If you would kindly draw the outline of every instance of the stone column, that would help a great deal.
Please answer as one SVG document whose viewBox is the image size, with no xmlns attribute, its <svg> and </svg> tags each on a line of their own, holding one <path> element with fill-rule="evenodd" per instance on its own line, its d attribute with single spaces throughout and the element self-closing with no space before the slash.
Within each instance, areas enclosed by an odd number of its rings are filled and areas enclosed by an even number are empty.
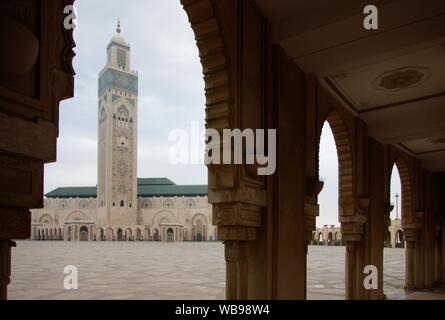
<svg viewBox="0 0 445 320">
<path fill-rule="evenodd" d="M 238 285 L 239 279 L 240 273 L 239 275 L 240 250 L 240 245 L 238 241 L 224 241 L 225 249 L 226 273 L 226 300 L 238 300 Z"/>
<path fill-rule="evenodd" d="M 356 248 L 357 246 L 355 241 L 347 241 L 346 244 L 345 270 L 345 286 L 346 294 L 345 298 L 348 300 L 354 299 L 356 294 L 355 286 L 356 274 Z"/>
<path fill-rule="evenodd" d="M 79 225 L 77 224 L 75 225 L 74 226 L 73 237 L 73 241 L 79 241 L 79 231 L 80 233 Z"/>
<path fill-rule="evenodd" d="M 361 299 L 363 294 L 362 274 L 364 266 L 364 260 L 363 245 L 365 231 L 364 227 L 367 218 L 366 213 L 366 208 L 370 201 L 362 201 L 357 214 L 350 216 L 341 216 L 342 237 L 346 243 L 345 272 L 345 299 L 350 300 Z"/>
<path fill-rule="evenodd" d="M 43 208 L 43 177 L 44 163 L 56 161 L 56 147 L 58 131 L 58 113 L 60 101 L 74 95 L 74 72 L 72 64 L 74 42 L 73 31 L 60 27 L 65 19 L 64 8 L 73 0 L 58 0 L 29 7 L 25 2 L 11 2 L 1 6 L 2 21 L 7 25 L 6 30 L 23 30 L 23 32 L 3 32 L 2 41 L 10 50 L 3 56 L 0 89 L 0 167 L 0 269 L 0 298 L 6 299 L 6 287 L 9 282 L 11 247 L 14 243 L 9 239 L 29 239 L 31 235 L 31 215 L 28 208 Z M 14 16 L 13 12 L 25 12 L 44 23 L 25 25 Z M 38 96 L 31 98 L 25 88 L 40 88 Z M 16 55 L 20 51 L 26 51 L 26 55 Z M 32 77 L 24 76 L 33 73 Z"/>
<path fill-rule="evenodd" d="M 420 231 L 421 230 L 414 225 L 407 225 L 403 227 L 406 244 L 405 255 L 405 289 L 415 289 L 416 286 L 415 283 L 415 252 L 417 240 Z"/>
<path fill-rule="evenodd" d="M 7 300 L 7 287 L 10 282 L 11 268 L 11 247 L 15 247 L 17 245 L 13 241 L 9 240 L 0 240 L 0 300 Z"/>
<path fill-rule="evenodd" d="M 249 242 L 245 241 L 238 241 L 224 241 L 225 247 L 226 275 L 226 299 L 231 300 L 244 300 L 248 299 L 248 248 Z"/>
<path fill-rule="evenodd" d="M 408 289 L 413 289 L 414 287 L 414 252 L 415 242 L 411 240 L 407 240 L 406 242 L 405 257 L 405 288 Z"/>
</svg>

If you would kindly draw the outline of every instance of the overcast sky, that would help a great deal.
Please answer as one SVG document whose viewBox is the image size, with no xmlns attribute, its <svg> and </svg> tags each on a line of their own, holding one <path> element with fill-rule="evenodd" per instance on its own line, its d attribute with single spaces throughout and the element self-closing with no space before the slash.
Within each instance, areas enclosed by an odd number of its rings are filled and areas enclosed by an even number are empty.
<svg viewBox="0 0 445 320">
<path fill-rule="evenodd" d="M 179 184 L 207 184 L 207 171 L 205 165 L 174 165 L 168 163 L 168 151 L 172 144 L 167 138 L 172 130 L 179 129 L 190 131 L 191 121 L 198 121 L 204 130 L 204 108 L 205 102 L 203 77 L 193 33 L 189 25 L 187 17 L 178 0 L 133 0 L 129 1 L 113 0 L 77 0 L 78 20 L 78 28 L 75 32 L 76 43 L 74 64 L 76 72 L 75 97 L 61 104 L 60 109 L 60 133 L 58 143 L 58 163 L 46 165 L 45 178 L 45 192 L 64 186 L 92 186 L 97 184 L 97 98 L 98 74 L 106 64 L 106 48 L 111 38 L 115 34 L 117 19 L 121 20 L 122 34 L 131 45 L 131 68 L 139 71 L 138 164 L 138 177 L 167 177 Z M 321 143 L 320 174 L 325 180 L 325 187 L 320 196 L 321 214 L 317 221 L 317 225 L 330 224 L 338 224 L 338 174 L 336 151 L 331 132 L 326 125 Z M 398 193 L 399 187 L 395 184 L 391 190 Z"/>
</svg>

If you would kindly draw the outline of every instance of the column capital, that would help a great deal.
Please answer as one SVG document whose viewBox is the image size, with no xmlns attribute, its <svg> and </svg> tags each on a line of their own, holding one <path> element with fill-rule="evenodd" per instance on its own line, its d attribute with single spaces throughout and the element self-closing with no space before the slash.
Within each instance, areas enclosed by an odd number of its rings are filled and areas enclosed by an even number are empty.
<svg viewBox="0 0 445 320">
<path fill-rule="evenodd" d="M 242 226 L 218 226 L 218 240 L 226 242 L 242 241 L 246 242 L 250 241 L 254 241 L 256 238 L 256 234 L 257 228 L 248 227 Z"/>
<path fill-rule="evenodd" d="M 408 243 L 413 242 L 413 243 L 417 241 L 418 237 L 420 234 L 420 228 L 418 225 L 412 224 L 410 225 L 405 225 L 403 228 L 405 239 L 407 242 Z"/>
</svg>

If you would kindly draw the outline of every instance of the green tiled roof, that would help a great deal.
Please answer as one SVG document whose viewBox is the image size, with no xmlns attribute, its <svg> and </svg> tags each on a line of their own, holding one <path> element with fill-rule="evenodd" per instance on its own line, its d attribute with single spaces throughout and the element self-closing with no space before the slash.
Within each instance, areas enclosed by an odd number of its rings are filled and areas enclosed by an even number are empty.
<svg viewBox="0 0 445 320">
<path fill-rule="evenodd" d="M 169 179 L 167 178 L 138 178 L 137 181 L 138 186 L 142 186 L 151 185 L 149 186 L 158 185 L 174 185 L 176 184 Z"/>
<path fill-rule="evenodd" d="M 45 195 L 48 198 L 95 198 L 97 195 L 97 188 L 95 187 L 61 187 L 63 188 L 58 188 L 52 191 Z"/>
<path fill-rule="evenodd" d="M 153 196 L 203 196 L 207 195 L 208 191 L 207 185 L 162 185 L 160 186 L 138 186 L 138 196 L 146 197 Z"/>
<path fill-rule="evenodd" d="M 208 194 L 208 189 L 207 185 L 178 185 L 166 178 L 138 178 L 138 196 L 146 197 L 155 196 L 204 196 Z M 63 188 L 58 188 L 44 195 L 48 198 L 97 198 L 97 187 L 65 187 Z"/>
</svg>

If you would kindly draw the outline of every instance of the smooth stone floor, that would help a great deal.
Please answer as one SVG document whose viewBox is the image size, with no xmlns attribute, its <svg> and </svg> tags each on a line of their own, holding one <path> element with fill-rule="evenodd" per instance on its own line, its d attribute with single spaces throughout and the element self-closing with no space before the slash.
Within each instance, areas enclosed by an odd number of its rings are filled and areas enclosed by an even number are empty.
<svg viewBox="0 0 445 320">
<path fill-rule="evenodd" d="M 344 299 L 345 293 L 345 277 L 344 273 L 345 267 L 345 247 L 310 246 L 308 252 L 308 262 L 307 283 L 308 289 L 307 298 L 313 300 Z M 389 299 L 397 299 L 402 298 L 406 295 L 404 289 L 404 277 L 405 271 L 404 260 L 404 249 L 393 249 L 385 248 L 384 253 L 384 291 Z"/>
<path fill-rule="evenodd" d="M 224 299 L 225 293 L 225 274 L 224 249 L 221 243 L 205 243 L 111 242 L 39 242 L 19 241 L 13 251 L 13 270 L 9 292 L 9 299 L 58 299 L 62 300 L 81 299 L 187 299 L 193 300 Z M 344 299 L 344 263 L 345 247 L 310 246 L 308 258 L 308 299 Z M 385 249 L 385 292 L 389 299 L 431 299 L 431 293 L 427 292 L 406 293 L 403 289 L 404 279 L 404 249 Z M 77 266 L 79 274 L 79 290 L 65 290 L 63 286 L 64 277 L 63 268 L 68 265 Z M 436 292 L 433 298 L 441 298 L 445 295 Z"/>
</svg>

